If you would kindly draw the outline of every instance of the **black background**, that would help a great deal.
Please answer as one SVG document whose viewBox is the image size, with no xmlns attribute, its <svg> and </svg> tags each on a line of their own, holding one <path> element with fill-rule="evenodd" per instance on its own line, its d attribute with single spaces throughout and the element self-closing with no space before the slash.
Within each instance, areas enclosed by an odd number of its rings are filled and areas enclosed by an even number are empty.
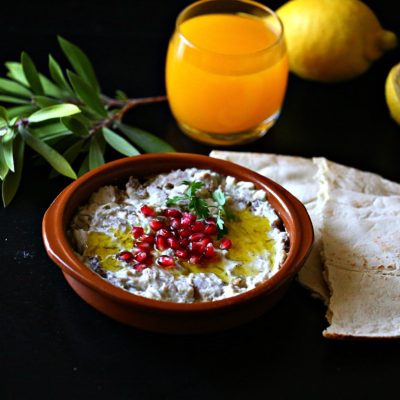
<svg viewBox="0 0 400 400">
<path fill-rule="evenodd" d="M 385 398 L 388 393 L 398 393 L 400 346 L 398 341 L 371 342 L 367 341 L 335 342 L 323 338 L 321 333 L 325 326 L 324 307 L 295 282 L 286 297 L 271 311 L 252 323 L 226 332 L 202 336 L 172 336 L 153 334 L 125 326 L 104 316 L 87 305 L 70 289 L 58 268 L 46 257 L 41 238 L 41 221 L 43 213 L 68 180 L 61 178 L 49 181 L 47 167 L 36 167 L 28 159 L 20 191 L 12 204 L 0 212 L 0 399 L 81 399 L 86 398 L 145 399 L 284 398 Z M 112 95 L 115 89 L 123 89 L 132 97 L 164 94 L 164 61 L 168 40 L 178 13 L 189 1 L 148 0 L 124 2 L 85 2 L 72 0 L 68 2 L 56 1 L 43 6 L 40 2 L 3 2 L 0 9 L 0 63 L 19 59 L 21 49 L 27 51 L 43 72 L 47 70 L 47 53 L 52 52 L 58 59 L 62 59 L 55 36 L 60 34 L 82 47 L 93 61 L 104 92 Z M 263 139 L 238 149 L 304 156 L 324 156 L 334 161 L 380 174 L 400 183 L 400 128 L 390 119 L 384 96 L 384 82 L 391 66 L 400 61 L 400 52 L 398 48 L 384 56 L 364 75 L 349 82 L 330 84 L 313 83 L 291 76 L 282 115 L 278 122 Z M 126 117 L 128 122 L 163 136 L 179 150 L 207 154 L 212 148 L 194 142 L 179 132 L 166 104 L 139 107 Z M 366 1 L 378 16 L 383 26 L 400 34 L 400 16 L 395 9 L 396 1 Z M 282 1 L 270 1 L 270 6 L 275 9 Z M 0 67 L 2 76 L 6 68 Z"/>
</svg>

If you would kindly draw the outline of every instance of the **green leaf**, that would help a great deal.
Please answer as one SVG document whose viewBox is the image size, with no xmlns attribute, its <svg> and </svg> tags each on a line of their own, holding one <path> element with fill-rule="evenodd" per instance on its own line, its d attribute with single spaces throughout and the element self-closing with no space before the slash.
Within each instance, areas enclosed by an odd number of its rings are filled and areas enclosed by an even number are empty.
<svg viewBox="0 0 400 400">
<path fill-rule="evenodd" d="M 83 161 L 78 171 L 78 175 L 79 177 L 85 174 L 85 173 L 89 171 L 89 155 L 87 155 Z"/>
<path fill-rule="evenodd" d="M 0 179 L 3 180 L 9 171 L 6 161 L 3 154 L 3 146 L 1 142 L 0 143 Z"/>
<path fill-rule="evenodd" d="M 20 118 L 25 117 L 29 115 L 38 109 L 37 106 L 30 104 L 27 105 L 25 105 L 9 108 L 8 111 L 7 109 L 9 118 L 12 119 L 16 117 Z"/>
<path fill-rule="evenodd" d="M 15 158 L 15 172 L 8 172 L 3 181 L 2 186 L 2 196 L 4 207 L 8 206 L 14 197 L 18 189 L 21 179 L 24 157 L 24 142 L 20 136 L 17 136 L 15 140 L 14 146 Z"/>
<path fill-rule="evenodd" d="M 14 172 L 14 166 L 13 147 L 13 141 L 9 141 L 3 145 L 3 156 L 7 166 L 10 171 Z"/>
<path fill-rule="evenodd" d="M 35 151 L 39 154 L 57 171 L 61 174 L 76 180 L 76 175 L 72 168 L 68 162 L 64 157 L 51 147 L 38 138 L 34 136 L 25 128 L 21 126 L 19 129 L 19 131 L 25 142 Z"/>
<path fill-rule="evenodd" d="M 5 135 L 3 137 L 3 143 L 10 141 L 14 139 L 14 133 L 13 129 L 7 129 L 7 131 Z"/>
<path fill-rule="evenodd" d="M 60 103 L 60 102 L 51 98 L 44 96 L 33 96 L 33 102 L 42 108 L 48 107 L 54 105 L 59 105 Z"/>
<path fill-rule="evenodd" d="M 58 40 L 61 48 L 76 72 L 95 92 L 100 93 L 100 88 L 93 67 L 89 59 L 85 54 L 79 47 L 68 41 L 60 36 L 58 36 Z"/>
<path fill-rule="evenodd" d="M 26 86 L 30 86 L 26 78 L 24 73 L 22 64 L 17 62 L 7 62 L 6 65 L 10 72 L 6 75 L 9 77 L 21 83 Z M 39 73 L 39 78 L 45 94 L 52 97 L 61 98 L 65 97 L 65 93 L 61 89 L 55 85 L 44 75 Z"/>
<path fill-rule="evenodd" d="M 42 137 L 48 136 L 54 134 L 65 132 L 67 131 L 66 127 L 60 122 L 46 122 L 48 123 L 38 125 L 34 128 L 29 129 L 33 135 L 41 138 Z"/>
<path fill-rule="evenodd" d="M 89 150 L 89 169 L 93 169 L 103 164 L 104 164 L 104 158 L 102 150 L 100 145 L 95 136 L 91 140 Z"/>
<path fill-rule="evenodd" d="M 89 135 L 89 132 L 87 128 L 78 118 L 72 117 L 65 117 L 61 119 L 62 124 L 69 130 L 75 134 L 79 136 L 85 137 Z"/>
<path fill-rule="evenodd" d="M 29 84 L 25 76 L 21 63 L 15 62 L 6 62 L 5 65 L 9 71 L 10 72 L 6 75 L 9 77 L 21 83 L 25 86 L 29 86 Z"/>
<path fill-rule="evenodd" d="M 9 122 L 7 121 L 9 120 L 7 110 L 2 106 L 0 106 L 0 118 L 2 118 L 5 122 Z"/>
<path fill-rule="evenodd" d="M 10 96 L 4 95 L 0 95 L 0 102 L 10 103 L 19 104 L 29 104 L 30 102 L 29 100 L 21 99 L 23 98 L 18 98 Z"/>
<path fill-rule="evenodd" d="M 116 98 L 117 100 L 126 101 L 129 99 L 126 93 L 121 90 L 116 90 Z"/>
<path fill-rule="evenodd" d="M 72 86 L 79 99 L 85 103 L 89 107 L 98 114 L 103 117 L 107 117 L 107 113 L 98 93 L 88 84 L 79 76 L 74 73 L 70 71 L 66 71 Z"/>
<path fill-rule="evenodd" d="M 30 57 L 26 52 L 22 52 L 21 57 L 21 62 L 23 69 L 24 74 L 28 82 L 30 87 L 34 93 L 40 95 L 44 95 L 44 90 L 40 80 L 38 72 L 34 63 Z"/>
<path fill-rule="evenodd" d="M 188 197 L 186 196 L 174 196 L 174 197 L 167 199 L 167 204 L 166 202 L 167 207 L 169 207 L 173 205 L 175 205 L 181 201 L 188 200 Z"/>
<path fill-rule="evenodd" d="M 216 201 L 219 206 L 224 206 L 224 205 L 226 201 L 225 194 L 220 190 L 222 189 L 218 189 L 214 191 L 212 195 L 213 199 Z"/>
<path fill-rule="evenodd" d="M 84 141 L 82 140 L 78 140 L 78 141 L 74 143 L 63 152 L 63 157 L 71 164 L 74 162 L 80 153 L 81 152 Z M 59 174 L 54 170 L 50 173 L 49 178 L 53 178 L 57 176 Z"/>
<path fill-rule="evenodd" d="M 25 97 L 29 97 L 31 96 L 31 92 L 26 88 L 20 84 L 11 80 L 3 78 L 0 78 L 0 92 L 13 94 L 13 95 Z"/>
<path fill-rule="evenodd" d="M 125 139 L 118 135 L 118 134 L 107 128 L 103 128 L 102 132 L 105 139 L 108 144 L 117 151 L 122 154 L 128 156 L 132 156 L 140 154 L 138 150 Z"/>
<path fill-rule="evenodd" d="M 116 126 L 122 131 L 125 136 L 144 150 L 144 151 L 149 153 L 154 152 L 174 152 L 175 150 L 172 146 L 160 138 L 148 132 L 138 128 L 129 126 L 125 124 L 120 123 Z"/>
<path fill-rule="evenodd" d="M 62 87 L 67 91 L 72 94 L 72 89 L 68 83 L 60 66 L 57 62 L 52 56 L 53 55 L 49 55 L 49 66 L 50 74 L 52 78 L 58 85 Z"/>
<path fill-rule="evenodd" d="M 82 146 L 84 141 L 82 140 L 78 140 L 78 141 L 71 145 L 63 154 L 64 158 L 70 163 L 73 163 L 76 159 L 80 153 L 82 149 Z"/>
<path fill-rule="evenodd" d="M 51 146 L 56 143 L 58 143 L 59 139 L 72 135 L 72 132 L 68 131 L 63 131 L 65 132 L 62 132 L 46 135 L 41 136 L 40 139 L 45 142 L 47 142 L 50 146 Z M 49 143 L 48 142 L 52 141 Z"/>
<path fill-rule="evenodd" d="M 40 79 L 41 83 L 43 86 L 45 94 L 46 95 L 61 99 L 65 97 L 66 97 L 67 93 L 61 89 L 48 79 L 48 78 L 41 74 L 39 74 Z"/>
<path fill-rule="evenodd" d="M 30 123 L 35 123 L 55 118 L 59 118 L 79 113 L 81 112 L 79 108 L 72 104 L 65 103 L 65 104 L 54 105 L 49 107 L 43 108 L 30 115 L 29 120 Z"/>
</svg>

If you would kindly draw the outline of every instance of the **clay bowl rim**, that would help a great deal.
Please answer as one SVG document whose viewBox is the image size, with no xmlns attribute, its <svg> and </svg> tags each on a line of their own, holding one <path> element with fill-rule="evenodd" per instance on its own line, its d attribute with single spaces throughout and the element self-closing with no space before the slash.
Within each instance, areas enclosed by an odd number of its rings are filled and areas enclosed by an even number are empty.
<svg viewBox="0 0 400 400">
<path fill-rule="evenodd" d="M 44 215 L 42 226 L 42 232 L 44 244 L 49 257 L 60 267 L 63 273 L 71 276 L 101 295 L 123 304 L 150 310 L 156 310 L 166 312 L 202 312 L 217 309 L 221 309 L 241 304 L 268 292 L 273 292 L 293 277 L 299 271 L 310 251 L 314 237 L 312 224 L 309 216 L 302 203 L 279 184 L 255 172 L 231 162 L 202 155 L 187 153 L 153 153 L 143 155 L 123 158 L 105 164 L 85 174 L 70 184 L 57 196 Z M 172 171 L 172 169 L 193 167 L 213 170 L 224 175 L 231 175 L 240 179 L 253 182 L 257 188 L 266 190 L 268 198 L 273 197 L 280 207 L 273 207 L 283 221 L 280 209 L 285 209 L 293 223 L 293 230 L 284 222 L 290 241 L 289 251 L 286 259 L 278 272 L 255 288 L 234 296 L 219 300 L 197 303 L 180 303 L 151 299 L 131 293 L 113 285 L 85 266 L 75 253 L 67 238 L 66 229 L 72 216 L 76 211 L 78 206 L 85 203 L 96 188 L 128 179 L 130 175 L 139 176 L 133 172 L 126 173 L 130 166 L 140 165 L 142 163 L 153 162 L 163 166 L 157 168 L 159 173 Z M 84 197 L 73 210 L 69 209 L 74 198 L 79 195 Z M 182 165 L 177 167 L 169 164 L 176 163 Z"/>
</svg>

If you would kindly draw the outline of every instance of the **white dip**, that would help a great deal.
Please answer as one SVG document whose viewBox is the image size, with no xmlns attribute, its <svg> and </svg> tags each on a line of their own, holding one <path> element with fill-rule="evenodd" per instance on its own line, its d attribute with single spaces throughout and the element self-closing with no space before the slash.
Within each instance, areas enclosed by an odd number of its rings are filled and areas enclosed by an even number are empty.
<svg viewBox="0 0 400 400">
<path fill-rule="evenodd" d="M 251 182 L 238 181 L 232 177 L 225 177 L 212 171 L 192 168 L 158 175 L 142 183 L 131 177 L 124 191 L 114 186 L 102 187 L 92 195 L 88 203 L 79 209 L 70 226 L 71 240 L 77 252 L 87 266 L 113 284 L 134 294 L 158 300 L 187 303 L 219 300 L 248 291 L 266 280 L 278 271 L 287 254 L 288 237 L 281 221 L 266 198 L 265 191 L 256 189 Z M 217 238 L 217 234 L 205 235 L 215 255 L 208 258 L 203 255 L 197 255 L 198 263 L 189 257 L 193 248 L 184 241 L 180 242 L 184 253 L 189 253 L 188 257 L 178 258 L 173 248 L 159 248 L 153 243 L 147 251 L 147 265 L 131 259 L 141 251 L 137 247 L 142 239 L 134 239 L 131 228 L 142 227 L 145 235 L 152 235 L 155 241 L 160 231 L 154 231 L 149 224 L 154 219 L 164 222 L 167 228 L 174 232 L 170 225 L 171 220 L 165 217 L 165 210 L 172 208 L 187 212 L 187 203 L 180 201 L 176 205 L 167 207 L 167 200 L 184 194 L 188 187 L 182 181 L 201 182 L 205 185 L 197 191 L 196 196 L 206 201 L 209 206 L 211 221 L 216 219 L 217 210 L 212 195 L 218 189 L 225 194 L 226 202 L 225 207 L 235 218 L 228 221 L 225 217 L 225 224 L 228 230 L 224 239 Z M 144 205 L 155 211 L 155 216 L 146 216 L 141 210 Z M 165 266 L 159 264 L 160 256 L 166 256 L 165 260 L 173 260 L 173 265 Z M 205 218 L 197 218 L 206 227 Z M 227 249 L 222 249 L 224 241 L 229 244 Z M 121 256 L 125 251 L 125 258 Z"/>
</svg>

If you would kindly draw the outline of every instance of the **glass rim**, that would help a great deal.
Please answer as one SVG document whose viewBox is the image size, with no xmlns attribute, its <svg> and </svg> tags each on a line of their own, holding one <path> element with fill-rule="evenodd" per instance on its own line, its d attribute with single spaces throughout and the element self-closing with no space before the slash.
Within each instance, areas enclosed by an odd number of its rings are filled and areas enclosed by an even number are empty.
<svg viewBox="0 0 400 400">
<path fill-rule="evenodd" d="M 278 23 L 280 30 L 274 42 L 263 48 L 255 51 L 241 54 L 236 54 L 224 53 L 211 50 L 202 47 L 197 45 L 187 38 L 181 31 L 180 26 L 185 15 L 192 9 L 202 4 L 209 3 L 216 3 L 220 0 L 198 0 L 184 8 L 178 15 L 175 25 L 175 32 L 177 32 L 185 44 L 194 49 L 211 54 L 227 57 L 238 57 L 258 55 L 269 51 L 279 44 L 283 40 L 284 34 L 284 27 L 282 22 L 276 12 L 271 9 L 267 6 L 256 1 L 250 0 L 230 0 L 233 2 L 253 5 L 254 6 L 265 11 L 271 15 Z"/>
</svg>

